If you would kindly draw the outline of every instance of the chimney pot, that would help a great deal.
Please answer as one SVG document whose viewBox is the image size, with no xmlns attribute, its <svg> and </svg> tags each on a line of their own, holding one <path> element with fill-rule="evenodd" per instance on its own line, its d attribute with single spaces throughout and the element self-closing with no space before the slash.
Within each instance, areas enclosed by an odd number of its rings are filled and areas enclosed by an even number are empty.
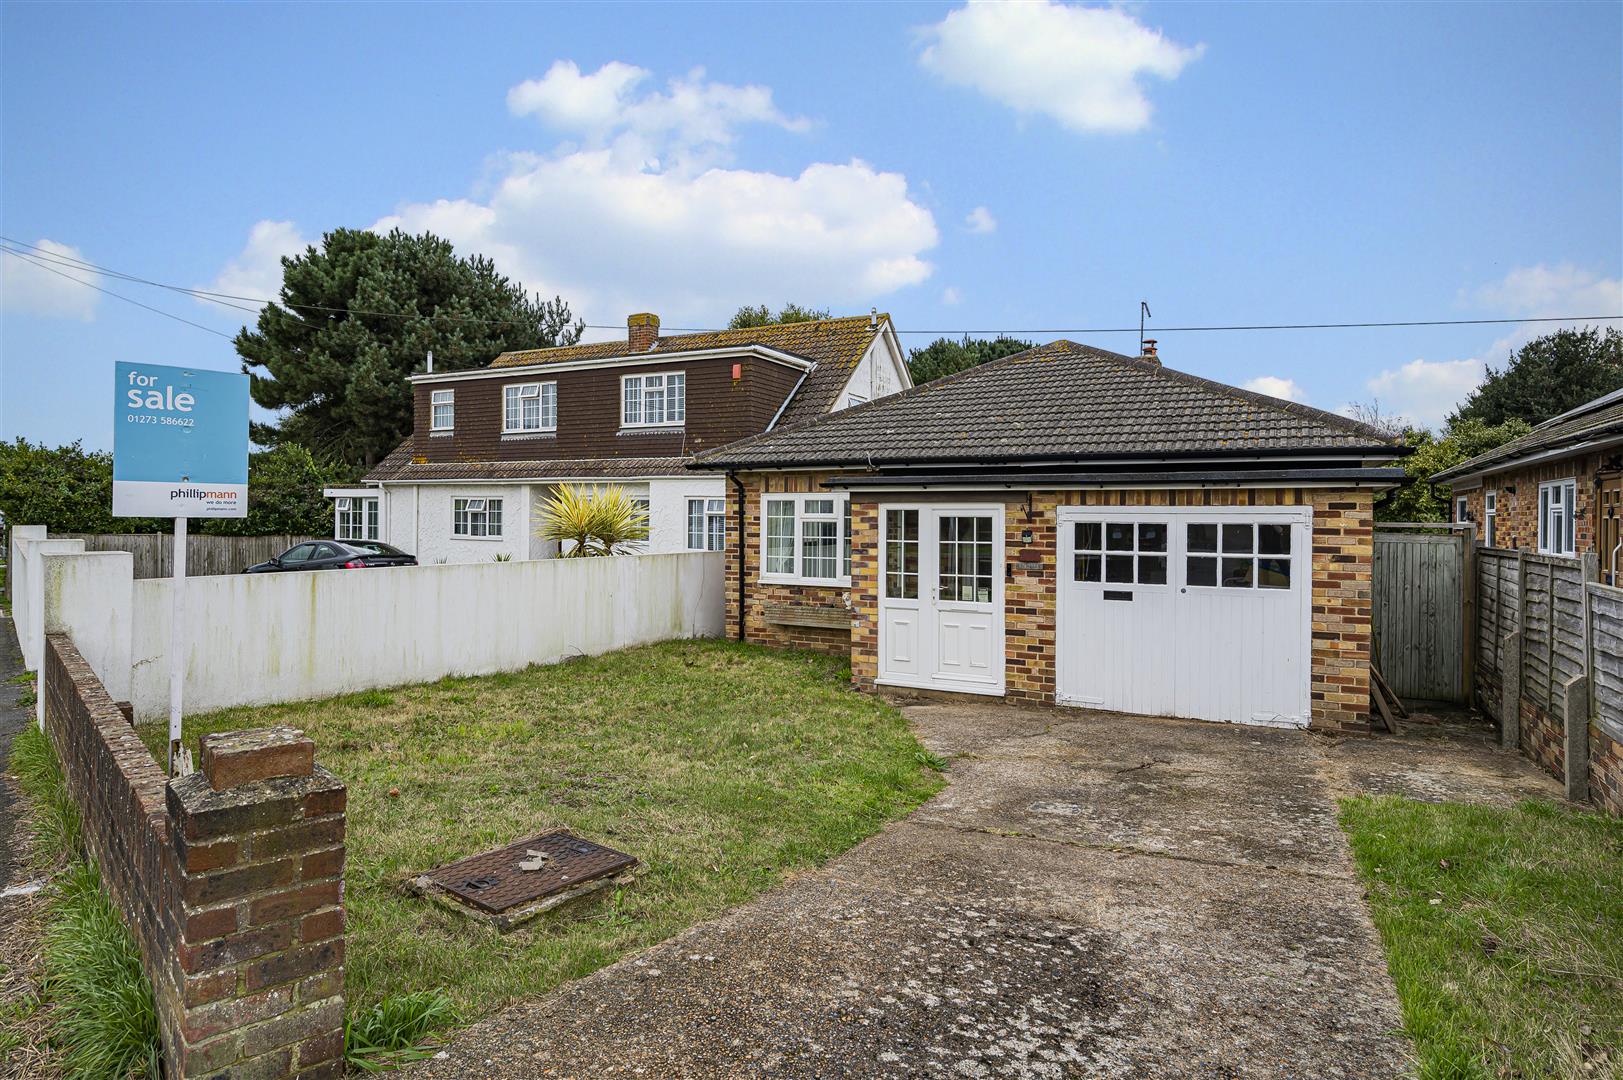
<svg viewBox="0 0 1623 1080">
<path fill-rule="evenodd" d="M 1160 363 L 1158 356 L 1157 345 L 1157 339 L 1143 339 L 1141 343 L 1141 358 L 1148 361 L 1158 364 Z"/>
<path fill-rule="evenodd" d="M 627 320 L 628 332 L 628 343 L 631 351 L 636 352 L 648 351 L 654 347 L 658 340 L 660 323 L 659 317 L 652 313 L 638 313 L 629 315 Z"/>
</svg>

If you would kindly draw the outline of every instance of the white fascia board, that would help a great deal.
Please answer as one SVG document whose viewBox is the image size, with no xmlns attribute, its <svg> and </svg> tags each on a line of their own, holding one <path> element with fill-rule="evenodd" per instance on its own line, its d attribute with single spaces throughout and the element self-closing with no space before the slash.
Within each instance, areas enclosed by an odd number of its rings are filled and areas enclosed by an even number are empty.
<svg viewBox="0 0 1623 1080">
<path fill-rule="evenodd" d="M 912 379 L 907 365 L 906 354 L 902 349 L 898 335 L 891 321 L 887 315 L 882 331 L 884 336 L 890 347 L 897 368 L 902 381 L 902 390 L 910 389 L 915 385 Z"/>
<path fill-rule="evenodd" d="M 679 366 L 690 361 L 752 356 L 802 371 L 808 370 L 814 365 L 809 360 L 759 345 L 739 347 L 645 354 L 588 360 L 565 361 L 498 368 L 487 367 L 447 373 L 420 373 L 407 376 L 410 383 L 438 383 L 485 379 L 504 379 L 549 373 L 635 366 L 641 367 L 655 365 L 666 367 Z"/>
<path fill-rule="evenodd" d="M 378 481 L 380 485 L 398 486 L 469 485 L 506 485 L 584 483 L 602 484 L 607 483 L 642 483 L 659 480 L 680 480 L 690 474 L 640 474 L 631 476 L 577 475 L 542 475 L 508 478 L 416 479 Z M 709 474 L 696 471 L 690 475 L 703 478 Z"/>
<path fill-rule="evenodd" d="M 377 497 L 379 490 L 375 482 L 370 482 L 371 486 L 361 487 L 331 487 L 323 489 L 323 496 L 328 498 L 347 497 Z"/>
</svg>

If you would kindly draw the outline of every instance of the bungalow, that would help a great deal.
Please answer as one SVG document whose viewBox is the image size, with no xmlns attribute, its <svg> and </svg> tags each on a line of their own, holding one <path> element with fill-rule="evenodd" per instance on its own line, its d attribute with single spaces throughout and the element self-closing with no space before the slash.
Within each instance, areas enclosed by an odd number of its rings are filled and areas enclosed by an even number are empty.
<svg viewBox="0 0 1623 1080">
<path fill-rule="evenodd" d="M 1570 556 L 1593 552 L 1597 555 L 1602 582 L 1623 585 L 1623 481 L 1623 392 L 1622 388 L 1548 420 L 1528 434 L 1432 476 L 1432 483 L 1452 485 L 1454 521 L 1477 523 L 1479 539 L 1489 547 Z"/>
<path fill-rule="evenodd" d="M 1137 359 L 1062 340 L 832 415 L 809 418 L 697 456 L 690 468 L 728 477 L 728 619 L 739 639 L 850 654 L 854 682 L 1241 723 L 1347 730 L 1368 729 L 1373 504 L 1403 476 L 1391 463 L 1405 451 L 1380 432 L 1351 419 L 1167 369 L 1150 343 Z"/>
</svg>

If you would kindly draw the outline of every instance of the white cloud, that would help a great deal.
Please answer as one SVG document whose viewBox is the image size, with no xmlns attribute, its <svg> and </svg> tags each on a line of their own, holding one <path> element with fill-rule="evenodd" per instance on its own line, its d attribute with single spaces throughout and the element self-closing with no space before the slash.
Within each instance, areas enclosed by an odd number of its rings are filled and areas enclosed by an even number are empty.
<svg viewBox="0 0 1623 1080">
<path fill-rule="evenodd" d="M 729 167 L 719 162 L 740 123 L 758 121 L 794 129 L 800 122 L 782 117 L 765 88 L 709 84 L 696 74 L 672 83 L 669 92 L 636 96 L 647 72 L 614 63 L 584 77 L 573 64 L 559 62 L 543 78 L 521 84 L 508 94 L 511 109 L 540 117 L 585 139 L 541 154 L 510 154 L 487 196 L 407 204 L 375 223 L 373 229 L 431 230 L 451 240 L 462 254 L 482 253 L 532 291 L 562 295 L 589 323 L 618 324 L 629 311 L 659 311 L 669 326 L 716 325 L 746 300 L 771 295 L 810 305 L 866 309 L 877 296 L 926 281 L 934 269 L 923 255 L 939 241 L 932 213 L 912 199 L 905 176 L 859 161 L 810 163 L 793 175 Z"/>
<path fill-rule="evenodd" d="M 1184 46 L 1141 24 L 1123 8 L 1092 8 L 1051 2 L 1007 3 L 973 0 L 923 32 L 927 43 L 920 57 L 922 65 L 951 83 L 970 87 L 1019 112 L 1044 114 L 1077 132 L 1134 132 L 1149 126 L 1152 110 L 1141 81 L 1150 76 L 1171 80 L 1203 52 L 1204 45 Z"/>
<path fill-rule="evenodd" d="M 757 85 L 739 86 L 705 80 L 703 68 L 695 68 L 685 77 L 670 80 L 667 91 L 636 92 L 652 75 L 645 69 L 617 61 L 605 64 L 595 72 L 584 76 L 574 62 L 560 59 L 541 77 L 511 87 L 506 102 L 516 116 L 534 115 L 553 128 L 582 138 L 590 148 L 611 147 L 631 164 L 659 166 L 661 156 L 670 155 L 684 168 L 719 160 L 719 153 L 734 144 L 739 126 L 761 123 L 796 132 L 809 129 L 809 121 L 784 115 L 773 102 L 771 89 Z"/>
<path fill-rule="evenodd" d="M 262 220 L 251 228 L 247 242 L 241 252 L 230 260 L 210 284 L 204 287 L 207 291 L 252 299 L 232 302 L 259 306 L 256 301 L 279 299 L 283 278 L 282 257 L 302 254 L 309 244 L 293 222 Z M 217 307 L 211 301 L 201 301 Z"/>
<path fill-rule="evenodd" d="M 93 271 L 77 269 L 52 257 L 84 261 L 81 252 L 74 247 L 46 239 L 39 239 L 34 246 L 44 251 L 22 250 L 26 258 L 15 255 L 0 256 L 0 309 L 41 317 L 75 319 L 88 322 L 94 319 L 101 294 L 79 282 L 99 284 L 101 276 Z"/>
<path fill-rule="evenodd" d="M 966 226 L 971 232 L 979 234 L 988 234 L 995 231 L 998 223 L 989 210 L 983 206 L 977 206 L 965 219 Z"/>
<path fill-rule="evenodd" d="M 957 286 L 947 286 L 943 291 L 941 295 L 941 303 L 945 305 L 952 306 L 960 304 L 963 298 L 961 291 Z"/>
<path fill-rule="evenodd" d="M 1473 357 L 1432 361 L 1420 357 L 1394 369 L 1384 370 L 1366 383 L 1367 390 L 1378 401 L 1382 412 L 1400 415 L 1425 427 L 1440 427 L 1459 404 L 1484 380 L 1488 364 L 1502 366 L 1515 351 L 1530 341 L 1564 327 L 1589 326 L 1581 319 L 1568 322 L 1527 323 L 1513 326 Z M 1596 316 L 1623 314 L 1623 280 L 1606 278 L 1566 263 L 1513 268 L 1500 280 L 1460 293 L 1468 302 L 1499 317 L 1554 318 L 1567 315 Z"/>
<path fill-rule="evenodd" d="M 1307 398 L 1306 392 L 1294 380 L 1273 376 L 1259 376 L 1244 383 L 1242 388 L 1258 393 L 1295 402 L 1306 402 Z"/>
</svg>

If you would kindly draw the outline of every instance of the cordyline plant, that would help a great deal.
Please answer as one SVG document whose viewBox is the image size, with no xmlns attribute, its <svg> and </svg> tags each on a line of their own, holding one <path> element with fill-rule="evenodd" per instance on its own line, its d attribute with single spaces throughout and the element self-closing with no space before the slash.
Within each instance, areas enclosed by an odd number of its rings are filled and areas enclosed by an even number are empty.
<svg viewBox="0 0 1623 1080">
<path fill-rule="evenodd" d="M 599 489 L 561 484 L 541 505 L 538 534 L 544 539 L 559 541 L 563 557 L 605 556 L 620 553 L 625 546 L 648 538 L 648 515 L 621 486 L 613 485 Z"/>
</svg>

